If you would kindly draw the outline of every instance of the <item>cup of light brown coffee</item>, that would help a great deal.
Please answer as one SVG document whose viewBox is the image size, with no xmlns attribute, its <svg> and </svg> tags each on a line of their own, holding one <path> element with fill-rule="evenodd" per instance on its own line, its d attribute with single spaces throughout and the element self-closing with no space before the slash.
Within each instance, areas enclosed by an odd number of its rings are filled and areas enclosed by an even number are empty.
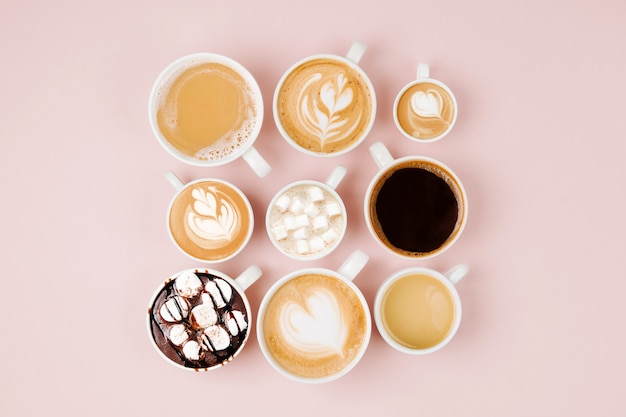
<svg viewBox="0 0 626 417">
<path fill-rule="evenodd" d="M 464 188 L 459 178 L 448 166 L 437 160 L 423 156 L 408 156 L 395 159 L 383 143 L 377 142 L 370 146 L 370 152 L 379 169 L 369 185 L 364 200 L 364 213 L 367 226 L 375 240 L 386 249 L 395 255 L 409 259 L 426 259 L 442 253 L 456 242 L 464 229 L 468 215 L 468 199 Z"/>
<path fill-rule="evenodd" d="M 249 201 L 243 192 L 235 185 L 225 180 L 214 178 L 199 179 L 185 184 L 172 172 L 168 170 L 165 177 L 175 189 L 176 193 L 172 199 L 167 212 L 167 228 L 170 236 L 175 245 L 185 254 L 195 260 L 208 263 L 224 261 L 233 258 L 246 246 L 252 235 L 254 224 L 253 210 Z"/>
<path fill-rule="evenodd" d="M 450 342 L 455 335 L 460 325 L 462 313 L 461 301 L 455 286 L 466 274 L 468 270 L 467 265 L 459 265 L 444 274 L 428 268 L 410 268 L 397 272 L 386 279 L 377 292 L 374 305 L 374 315 L 376 326 L 384 340 L 392 347 L 400 352 L 416 355 L 430 353 L 440 349 Z"/>
<path fill-rule="evenodd" d="M 368 261 L 368 256 L 357 249 L 337 271 L 324 268 L 306 268 L 289 273 L 272 285 L 264 297 L 259 308 L 257 323 L 257 338 L 263 354 L 272 367 L 283 375 L 295 381 L 307 383 L 323 383 L 338 379 L 353 369 L 362 357 L 368 345 L 371 335 L 371 319 L 367 303 L 363 295 L 352 281 Z"/>
<path fill-rule="evenodd" d="M 150 95 L 149 106 L 149 118 L 152 129 L 159 143 L 174 157 L 186 163 L 197 166 L 210 167 L 222 165 L 241 157 L 248 163 L 258 176 L 263 177 L 269 173 L 271 168 L 253 146 L 261 130 L 264 112 L 263 102 L 260 88 L 251 73 L 240 63 L 228 57 L 212 53 L 197 53 L 185 56 L 173 62 L 164 69 L 155 82 Z"/>
<path fill-rule="evenodd" d="M 171 276 L 158 286 L 149 302 L 147 314 L 147 329 L 152 345 L 162 358 L 178 368 L 195 371 L 206 371 L 220 368 L 229 363 L 240 353 L 246 344 L 252 328 L 252 317 L 250 304 L 244 291 L 262 275 L 261 269 L 252 265 L 234 279 L 223 272 L 212 269 L 186 269 Z"/>
<path fill-rule="evenodd" d="M 422 63 L 418 65 L 416 80 L 409 83 L 399 92 L 395 100 L 393 109 L 394 119 L 397 127 L 404 136 L 417 142 L 434 142 L 446 136 L 452 129 L 456 121 L 458 112 L 456 99 L 449 87 L 442 82 L 430 77 L 428 64 Z"/>
<path fill-rule="evenodd" d="M 322 54 L 310 56 L 297 62 L 284 73 L 275 90 L 273 101 L 274 119 L 279 131 L 286 141 L 303 153 L 315 156 L 337 156 L 352 150 L 362 142 L 371 130 L 376 115 L 376 99 L 374 89 L 367 75 L 358 65 L 366 49 L 364 43 L 356 41 L 345 57 L 331 54 Z"/>
</svg>

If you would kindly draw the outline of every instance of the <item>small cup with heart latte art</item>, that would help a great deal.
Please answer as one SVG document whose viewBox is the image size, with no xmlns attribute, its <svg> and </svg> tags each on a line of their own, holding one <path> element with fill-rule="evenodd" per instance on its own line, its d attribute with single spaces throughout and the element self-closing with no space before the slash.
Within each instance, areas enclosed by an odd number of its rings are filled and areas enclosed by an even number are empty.
<svg viewBox="0 0 626 417">
<path fill-rule="evenodd" d="M 368 345 L 371 335 L 371 318 L 367 303 L 363 295 L 352 281 L 368 261 L 368 255 L 356 249 L 337 271 L 323 268 L 307 268 L 288 274 L 275 283 L 267 292 L 260 305 L 257 324 L 257 336 L 260 348 L 268 361 L 278 372 L 295 381 L 307 383 L 321 383 L 335 380 L 349 372 L 361 359 Z"/>
<path fill-rule="evenodd" d="M 395 123 L 402 134 L 408 138 L 417 142 L 433 142 L 444 137 L 450 132 L 456 121 L 457 115 L 457 104 L 455 96 L 449 88 L 440 81 L 430 78 L 428 64 L 420 63 L 417 70 L 417 79 L 405 86 L 396 97 L 393 110 Z"/>
</svg>

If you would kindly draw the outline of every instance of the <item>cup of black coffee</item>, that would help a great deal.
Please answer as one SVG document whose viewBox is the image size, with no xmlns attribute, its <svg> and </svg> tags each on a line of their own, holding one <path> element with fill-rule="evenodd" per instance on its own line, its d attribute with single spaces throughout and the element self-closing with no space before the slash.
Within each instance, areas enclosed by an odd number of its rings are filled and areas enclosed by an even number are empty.
<svg viewBox="0 0 626 417">
<path fill-rule="evenodd" d="M 383 143 L 377 142 L 370 147 L 370 152 L 380 170 L 370 183 L 365 197 L 364 206 L 365 219 L 371 233 L 382 246 L 394 254 L 404 258 L 415 259 L 425 259 L 442 253 L 456 241 L 464 229 L 467 220 L 468 208 L 466 192 L 459 178 L 449 167 L 434 159 L 422 156 L 411 156 L 395 159 L 391 155 Z"/>
</svg>

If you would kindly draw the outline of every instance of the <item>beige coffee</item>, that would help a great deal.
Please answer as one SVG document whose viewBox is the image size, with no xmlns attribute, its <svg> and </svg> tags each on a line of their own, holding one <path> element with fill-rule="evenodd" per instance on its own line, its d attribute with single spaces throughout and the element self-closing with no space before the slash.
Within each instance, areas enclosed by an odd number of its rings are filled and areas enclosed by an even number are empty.
<svg viewBox="0 0 626 417">
<path fill-rule="evenodd" d="M 413 349 L 425 349 L 433 347 L 444 341 L 453 327 L 456 317 L 455 301 L 449 289 L 440 281 L 431 275 L 421 274 L 410 274 L 400 278 L 389 286 L 382 298 L 380 308 L 382 323 L 385 330 L 393 340 L 403 346 Z"/>
<path fill-rule="evenodd" d="M 239 73 L 229 66 L 219 63 L 212 62 L 206 63 L 191 64 L 171 76 L 169 80 L 163 84 L 157 94 L 156 120 L 160 131 L 166 140 L 179 152 L 187 156 L 202 160 L 214 161 L 228 157 L 250 141 L 262 122 L 259 118 L 260 111 L 257 107 L 258 98 L 252 85 Z"/>
<path fill-rule="evenodd" d="M 273 200 L 268 210 L 268 232 L 273 242 L 281 251 L 292 256 L 303 258 L 312 257 L 326 253 L 339 244 L 343 236 L 347 218 L 344 205 L 337 194 L 329 191 L 324 185 L 313 182 L 299 182 L 281 191 Z"/>
<path fill-rule="evenodd" d="M 223 182 L 207 180 L 193 183 L 188 185 L 178 193 L 171 205 L 168 221 L 170 233 L 175 242 L 184 252 L 197 259 L 209 261 L 218 261 L 234 255 L 246 244 L 252 231 L 253 220 L 250 206 L 248 202 L 237 189 Z"/>
<path fill-rule="evenodd" d="M 396 109 L 396 114 L 397 120 L 402 130 L 409 135 L 416 139 L 427 140 L 436 138 L 447 132 L 451 127 L 454 121 L 456 112 L 455 100 L 447 90 L 438 84 L 429 82 L 420 82 L 408 88 L 399 98 Z"/>
<path fill-rule="evenodd" d="M 262 320 L 263 338 L 268 353 L 280 367 L 293 375 L 306 378 L 321 378 L 333 375 L 341 371 L 357 359 L 367 340 L 367 316 L 360 298 L 343 280 L 332 276 L 320 274 L 304 274 L 288 281 L 275 292 L 269 300 Z"/>
<path fill-rule="evenodd" d="M 358 143 L 367 133 L 373 121 L 374 116 L 373 112 L 374 100 L 367 82 L 361 72 L 339 59 L 327 58 L 315 58 L 300 64 L 287 75 L 277 89 L 275 100 L 275 116 L 289 138 L 297 145 L 305 150 L 320 154 L 330 154 L 342 151 Z"/>
</svg>

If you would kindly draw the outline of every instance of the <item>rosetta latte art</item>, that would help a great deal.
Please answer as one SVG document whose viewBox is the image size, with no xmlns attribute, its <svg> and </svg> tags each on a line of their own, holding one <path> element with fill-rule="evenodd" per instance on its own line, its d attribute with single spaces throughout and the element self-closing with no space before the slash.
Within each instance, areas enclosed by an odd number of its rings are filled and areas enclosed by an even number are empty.
<svg viewBox="0 0 626 417">
<path fill-rule="evenodd" d="M 334 354 L 343 356 L 344 346 L 347 338 L 348 332 L 346 319 L 342 315 L 339 305 L 334 295 L 330 292 L 320 288 L 305 299 L 304 305 L 294 302 L 286 303 L 282 310 L 281 318 L 282 334 L 286 342 L 299 351 L 305 352 L 309 355 L 321 357 Z"/>
<path fill-rule="evenodd" d="M 230 243 L 239 231 L 241 223 L 241 214 L 236 206 L 229 198 L 214 187 L 209 187 L 205 189 L 199 187 L 192 190 L 193 203 L 187 208 L 186 223 L 187 229 L 190 233 L 190 237 L 196 244 L 207 249 L 213 249 L 223 247 Z"/>
<path fill-rule="evenodd" d="M 314 73 L 308 79 L 298 99 L 298 120 L 308 133 L 318 138 L 322 151 L 330 143 L 343 140 L 353 134 L 357 129 L 361 121 L 360 115 L 352 121 L 342 117 L 341 112 L 354 103 L 354 91 L 348 86 L 346 77 L 341 73 L 326 78 L 320 73 Z"/>
</svg>

